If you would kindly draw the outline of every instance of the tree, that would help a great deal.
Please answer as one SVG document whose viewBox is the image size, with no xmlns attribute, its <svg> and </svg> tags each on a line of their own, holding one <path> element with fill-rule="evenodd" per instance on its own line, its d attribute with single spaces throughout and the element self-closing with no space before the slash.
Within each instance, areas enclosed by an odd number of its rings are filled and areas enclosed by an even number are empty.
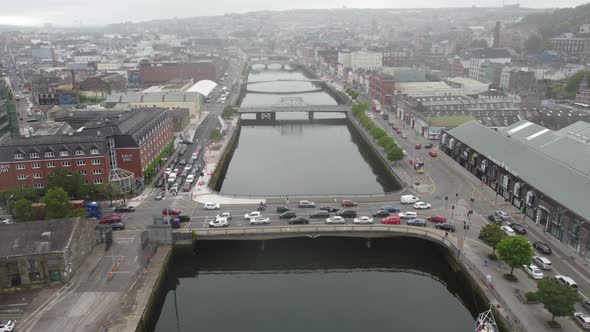
<svg viewBox="0 0 590 332">
<path fill-rule="evenodd" d="M 507 236 L 505 232 L 501 229 L 499 225 L 494 223 L 491 223 L 484 226 L 481 230 L 479 235 L 479 239 L 493 248 L 493 253 L 491 254 L 495 256 L 496 246 Z"/>
<path fill-rule="evenodd" d="M 219 129 L 217 128 L 213 128 L 211 131 L 209 138 L 209 139 L 214 141 L 219 140 L 223 137 Z"/>
<path fill-rule="evenodd" d="M 226 105 L 228 106 L 225 106 L 221 116 L 225 119 L 228 119 L 235 115 L 238 112 L 230 105 Z"/>
<path fill-rule="evenodd" d="M 581 71 L 568 78 L 567 81 L 565 89 L 566 91 L 567 92 L 573 95 L 576 93 L 582 80 L 585 79 L 590 78 L 590 72 L 588 71 Z"/>
<path fill-rule="evenodd" d="M 512 237 L 508 237 L 504 239 L 497 244 L 497 249 L 499 257 L 511 267 L 510 277 L 515 278 L 513 274 L 514 268 L 531 262 L 533 254 L 532 246 L 528 240 L 522 236 L 518 235 Z"/>
<path fill-rule="evenodd" d="M 530 53 L 537 54 L 542 52 L 544 47 L 544 44 L 543 39 L 540 35 L 536 34 L 535 34 L 533 35 L 532 35 L 525 41 L 524 46 L 528 53 Z"/>
<path fill-rule="evenodd" d="M 538 289 L 537 293 L 539 301 L 544 304 L 544 308 L 548 310 L 552 314 L 552 318 L 551 322 L 555 324 L 555 317 L 571 316 L 575 312 L 574 304 L 581 300 L 577 290 L 569 286 L 556 283 L 548 277 L 546 277 L 538 282 Z"/>
<path fill-rule="evenodd" d="M 47 192 L 43 199 L 43 203 L 45 204 L 46 219 L 56 219 L 63 218 L 69 215 L 72 207 L 69 201 L 67 193 L 61 188 L 50 188 Z"/>
<path fill-rule="evenodd" d="M 12 211 L 16 222 L 25 222 L 33 220 L 33 210 L 31 201 L 24 199 L 19 199 L 12 204 Z"/>
<path fill-rule="evenodd" d="M 82 192 L 82 187 L 84 183 L 84 180 L 81 174 L 77 173 L 70 174 L 70 172 L 63 168 L 59 168 L 54 171 L 48 176 L 48 188 L 54 188 L 59 187 L 64 189 L 69 196 L 76 198 L 81 198 Z"/>
<path fill-rule="evenodd" d="M 403 159 L 404 155 L 403 154 L 403 150 L 397 146 L 392 148 L 387 152 L 387 159 L 390 161 L 397 161 Z"/>
</svg>

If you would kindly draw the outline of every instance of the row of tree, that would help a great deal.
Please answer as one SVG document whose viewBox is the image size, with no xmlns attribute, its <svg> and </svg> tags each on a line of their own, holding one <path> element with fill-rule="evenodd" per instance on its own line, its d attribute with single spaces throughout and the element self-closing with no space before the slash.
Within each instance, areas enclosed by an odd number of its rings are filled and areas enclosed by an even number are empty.
<svg viewBox="0 0 590 332">
<path fill-rule="evenodd" d="M 359 122 L 371 135 L 377 142 L 377 144 L 383 148 L 389 161 L 395 161 L 403 159 L 404 156 L 403 151 L 389 134 L 375 123 L 372 119 L 368 117 L 365 113 L 368 109 L 368 104 L 356 104 L 352 106 L 352 112 L 359 121 Z"/>
<path fill-rule="evenodd" d="M 359 97 L 359 93 L 350 88 L 351 87 L 346 87 L 345 90 L 346 94 L 348 94 L 351 98 L 351 99 L 355 100 Z"/>
<path fill-rule="evenodd" d="M 16 222 L 26 222 L 38 219 L 56 219 L 70 217 L 82 217 L 86 215 L 85 209 L 81 208 L 75 208 L 71 203 L 67 193 L 63 188 L 58 187 L 48 189 L 41 201 L 42 204 L 38 204 L 34 209 L 33 202 L 24 198 L 19 199 L 14 202 L 9 209 L 12 213 Z"/>
<path fill-rule="evenodd" d="M 221 115 L 223 119 L 229 119 L 236 115 L 237 114 L 237 110 L 232 106 L 230 105 L 226 105 L 228 106 L 225 106 Z"/>
<path fill-rule="evenodd" d="M 492 247 L 493 251 L 490 257 L 495 259 L 495 254 L 497 250 L 499 258 L 511 267 L 510 276 L 512 280 L 517 280 L 513 274 L 513 269 L 521 266 L 531 264 L 533 254 L 533 250 L 529 241 L 524 237 L 519 235 L 510 237 L 502 230 L 498 224 L 490 223 L 483 227 L 480 232 L 479 237 L 481 240 Z M 575 310 L 574 305 L 581 300 L 577 290 L 566 285 L 561 285 L 547 277 L 538 282 L 538 290 L 533 295 L 539 302 L 543 303 L 545 308 L 552 314 L 551 324 L 556 325 L 555 317 L 571 316 Z"/>
</svg>

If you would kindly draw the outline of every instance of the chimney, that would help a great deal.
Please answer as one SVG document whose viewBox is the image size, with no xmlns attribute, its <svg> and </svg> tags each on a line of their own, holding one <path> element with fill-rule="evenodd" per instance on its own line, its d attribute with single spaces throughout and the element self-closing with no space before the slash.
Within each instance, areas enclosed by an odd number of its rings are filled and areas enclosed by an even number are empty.
<svg viewBox="0 0 590 332">
<path fill-rule="evenodd" d="M 499 48 L 500 46 L 500 22 L 498 21 L 497 20 L 496 25 L 494 30 L 493 43 L 493 48 Z"/>
</svg>

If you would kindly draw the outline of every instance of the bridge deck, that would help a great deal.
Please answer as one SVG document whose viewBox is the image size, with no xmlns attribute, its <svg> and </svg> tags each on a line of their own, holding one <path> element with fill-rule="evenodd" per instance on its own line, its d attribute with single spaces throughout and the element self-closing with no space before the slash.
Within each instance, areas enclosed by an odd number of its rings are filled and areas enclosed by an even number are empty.
<svg viewBox="0 0 590 332">
<path fill-rule="evenodd" d="M 269 80 L 253 81 L 249 81 L 245 84 L 248 85 L 260 83 L 279 82 L 301 82 L 320 83 L 325 82 L 324 80 L 318 79 L 278 79 L 274 80 Z"/>
<path fill-rule="evenodd" d="M 246 114 L 249 113 L 268 113 L 291 112 L 325 112 L 346 113 L 350 112 L 350 107 L 345 105 L 314 105 L 296 106 L 274 105 L 269 105 L 267 106 L 245 107 L 241 107 L 238 109 L 238 113 Z"/>
</svg>

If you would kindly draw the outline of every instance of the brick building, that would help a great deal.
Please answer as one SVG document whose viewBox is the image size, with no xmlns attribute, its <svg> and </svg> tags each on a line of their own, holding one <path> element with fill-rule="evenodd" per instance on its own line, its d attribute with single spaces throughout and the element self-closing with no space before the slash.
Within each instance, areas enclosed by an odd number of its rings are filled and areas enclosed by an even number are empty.
<svg viewBox="0 0 590 332">
<path fill-rule="evenodd" d="M 383 105 L 392 105 L 393 101 L 393 97 L 395 93 L 395 81 L 393 76 L 387 74 L 381 73 L 370 75 L 369 80 L 369 94 L 371 98 L 379 101 Z"/>
<path fill-rule="evenodd" d="M 216 81 L 225 71 L 227 64 L 223 60 L 215 58 L 208 58 L 199 60 L 192 62 L 159 62 L 141 63 L 139 72 L 141 81 L 144 87 L 148 87 L 154 85 L 164 84 L 171 81 L 192 79 L 196 82 L 202 80 L 209 80 Z"/>
<path fill-rule="evenodd" d="M 116 175 L 120 169 L 130 174 L 129 186 L 134 179 L 143 177 L 146 168 L 173 139 L 172 119 L 167 110 L 149 108 L 151 109 L 136 109 L 117 115 L 112 115 L 107 112 L 96 112 L 96 117 L 77 130 L 63 131 L 46 135 L 27 135 L 27 137 L 5 137 L 0 143 L 0 190 L 20 188 L 43 188 L 47 186 L 47 177 L 58 168 L 63 168 L 72 173 L 82 174 L 86 183 L 99 184 L 117 180 Z M 86 111 L 69 111 L 73 113 Z"/>
</svg>

